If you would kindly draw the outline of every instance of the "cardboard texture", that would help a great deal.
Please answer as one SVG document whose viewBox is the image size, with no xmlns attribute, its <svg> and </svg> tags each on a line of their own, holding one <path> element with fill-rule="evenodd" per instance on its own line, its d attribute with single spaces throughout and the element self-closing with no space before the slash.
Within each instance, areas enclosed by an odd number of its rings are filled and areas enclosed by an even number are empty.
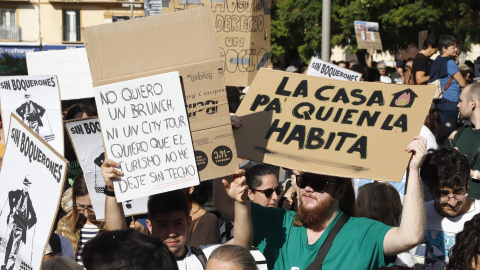
<svg viewBox="0 0 480 270">
<path fill-rule="evenodd" d="M 170 0 L 168 1 L 163 1 L 162 13 L 167 13 L 201 7 L 208 7 L 212 12 L 215 19 L 215 25 L 223 63 L 225 72 L 225 79 L 226 85 L 233 86 L 247 86 L 251 84 L 257 72 L 261 67 L 265 67 L 270 60 L 270 42 L 271 0 L 206 0 L 200 1 L 178 0 Z"/>
<path fill-rule="evenodd" d="M 52 147 L 46 143 L 15 115 L 11 113 L 5 156 L 0 174 L 0 224 L 0 256 L 3 266 L 5 263 L 8 269 L 42 269 L 43 257 L 52 230 L 62 194 L 64 181 L 66 175 L 67 161 Z M 8 260 L 2 261 L 7 256 Z"/>
<path fill-rule="evenodd" d="M 370 49 L 372 48 L 376 50 L 383 50 L 382 44 L 379 31 L 379 24 L 376 22 L 354 21 L 354 27 L 357 41 L 358 49 Z"/>
<path fill-rule="evenodd" d="M 360 81 L 362 74 L 349 69 L 340 67 L 340 66 L 323 61 L 315 57 L 312 57 L 309 64 L 306 75 L 309 75 L 319 77 L 335 79 L 341 80 L 352 81 Z"/>
<path fill-rule="evenodd" d="M 179 12 L 165 14 L 132 20 L 84 28 L 83 33 L 94 87 L 174 71 L 179 71 L 184 92 L 186 106 L 197 162 L 197 166 L 201 180 L 207 180 L 232 174 L 237 167 L 236 156 L 236 150 L 230 123 L 228 104 L 226 96 L 223 65 L 216 37 L 212 14 L 208 8 L 198 8 Z M 219 153 L 223 153 L 227 157 L 222 158 Z"/>
<path fill-rule="evenodd" d="M 79 49 L 58 50 L 50 51 L 32 52 L 26 54 L 28 72 L 30 76 L 35 75 L 56 75 L 58 78 L 59 86 L 62 100 L 67 100 L 87 98 L 93 97 L 93 91 L 92 80 L 85 48 L 77 48 Z"/>
<path fill-rule="evenodd" d="M 423 86 L 341 81 L 265 69 L 261 69 L 243 100 L 237 114 L 242 118 L 243 126 L 234 131 L 235 140 L 239 157 L 314 173 L 397 182 L 401 180 L 410 156 L 404 149 L 419 133 L 431 103 L 435 89 L 431 86 Z"/>
</svg>

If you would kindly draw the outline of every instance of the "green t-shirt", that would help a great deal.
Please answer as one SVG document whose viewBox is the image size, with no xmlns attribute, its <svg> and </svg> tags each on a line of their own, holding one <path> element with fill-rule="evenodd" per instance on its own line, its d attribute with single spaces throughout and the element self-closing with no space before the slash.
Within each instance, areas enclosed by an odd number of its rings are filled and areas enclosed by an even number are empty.
<svg viewBox="0 0 480 270">
<path fill-rule="evenodd" d="M 312 263 L 318 251 L 338 219 L 343 213 L 339 213 L 318 240 L 312 245 L 308 244 L 306 227 L 294 227 L 293 222 L 295 212 L 282 209 L 262 207 L 252 202 L 252 214 L 254 233 L 254 244 L 266 257 L 269 269 L 304 270 Z M 335 239 L 330 250 L 323 263 L 323 269 L 375 269 L 394 262 L 395 257 L 385 257 L 383 250 L 383 241 L 386 233 L 392 228 L 379 222 L 365 218 L 356 218 L 352 217 L 344 226 Z"/>
<path fill-rule="evenodd" d="M 459 151 L 467 156 L 470 162 L 478 151 L 480 147 L 480 129 L 475 130 L 469 127 L 469 128 L 464 129 L 460 136 L 460 140 L 457 133 L 454 138 L 453 143 L 453 147 L 458 147 Z M 475 199 L 480 199 L 480 183 L 476 183 L 469 180 L 469 189 L 468 196 Z M 473 166 L 473 170 L 480 170 L 480 154 Z"/>
</svg>

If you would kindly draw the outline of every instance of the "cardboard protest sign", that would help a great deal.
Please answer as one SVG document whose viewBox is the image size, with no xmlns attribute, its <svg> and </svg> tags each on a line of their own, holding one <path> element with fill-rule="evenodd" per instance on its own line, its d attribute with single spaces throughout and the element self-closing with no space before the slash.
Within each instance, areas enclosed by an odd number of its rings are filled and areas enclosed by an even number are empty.
<svg viewBox="0 0 480 270">
<path fill-rule="evenodd" d="M 225 79 L 226 85 L 233 86 L 246 86 L 250 85 L 257 72 L 261 67 L 265 67 L 270 60 L 270 40 L 271 0 L 257 0 L 237 1 L 215 0 L 194 1 L 182 0 L 172 0 L 167 2 L 163 1 L 162 13 L 165 13 L 207 6 L 211 10 L 215 19 L 215 25 L 223 63 L 224 63 Z"/>
<path fill-rule="evenodd" d="M 376 22 L 354 21 L 354 27 L 357 41 L 358 49 L 370 49 L 372 48 L 376 50 L 383 50 L 383 48 L 379 32 L 379 24 Z"/>
<path fill-rule="evenodd" d="M 173 72 L 101 86 L 95 88 L 95 97 L 105 145 L 107 156 L 119 163 L 124 174 L 119 181 L 114 182 L 117 201 L 121 202 L 150 195 L 192 186 L 199 184 L 199 180 L 189 126 L 178 72 Z"/>
<path fill-rule="evenodd" d="M 343 68 L 337 65 L 331 64 L 327 62 L 321 60 L 315 57 L 312 57 L 308 67 L 306 75 L 342 80 L 351 81 L 360 81 L 362 74 L 351 70 L 346 68 Z"/>
<path fill-rule="evenodd" d="M 30 128 L 63 156 L 64 150 L 64 138 L 60 99 L 58 86 L 58 82 L 56 76 L 15 76 L 11 77 L 0 77 L 0 93 L 1 111 L 5 134 L 9 129 L 9 119 L 11 112 L 17 116 Z"/>
<path fill-rule="evenodd" d="M 60 201 L 64 183 L 67 161 L 58 153 L 35 134 L 18 118 L 13 113 L 10 122 L 5 156 L 0 174 L 0 260 L 6 263 L 6 269 L 41 269 L 44 251 L 47 245 Z"/>
<path fill-rule="evenodd" d="M 101 172 L 101 166 L 105 158 L 105 151 L 98 118 L 89 118 L 87 119 L 77 119 L 66 122 L 65 127 L 74 147 L 75 153 L 82 169 L 87 187 L 95 214 L 97 220 L 103 220 L 105 217 L 105 202 L 106 196 L 104 193 L 105 182 Z M 148 196 L 140 199 L 124 201 L 123 206 L 124 212 L 126 216 L 138 214 L 147 213 L 147 208 Z"/>
<path fill-rule="evenodd" d="M 86 53 L 85 48 L 80 48 L 76 49 L 44 51 L 27 53 L 26 56 L 28 72 L 30 76 L 37 75 L 56 75 L 58 78 L 62 100 L 69 100 L 74 99 L 89 98 L 93 97 L 93 91 L 92 80 L 88 63 L 88 59 Z"/>
<path fill-rule="evenodd" d="M 225 86 L 223 66 L 215 30 L 213 16 L 209 9 L 204 7 L 166 14 L 84 28 L 83 34 L 85 41 L 94 87 L 175 71 L 179 72 L 181 78 L 188 117 L 194 145 L 198 171 L 202 181 L 231 175 L 237 168 L 235 143 L 233 137 Z M 175 37 L 170 40 L 164 37 Z"/>
<path fill-rule="evenodd" d="M 341 81 L 270 70 L 261 69 L 243 100 L 237 114 L 242 118 L 243 126 L 234 132 L 239 157 L 304 171 L 329 175 L 390 181 L 400 181 L 407 165 L 410 155 L 405 152 L 405 147 L 418 135 L 431 103 L 435 89 L 431 86 L 423 86 Z"/>
</svg>

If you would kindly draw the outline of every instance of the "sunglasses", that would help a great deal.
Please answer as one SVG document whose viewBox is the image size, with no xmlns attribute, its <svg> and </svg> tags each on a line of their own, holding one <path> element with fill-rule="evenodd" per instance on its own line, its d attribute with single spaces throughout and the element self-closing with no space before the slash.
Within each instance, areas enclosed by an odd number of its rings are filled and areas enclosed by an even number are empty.
<svg viewBox="0 0 480 270">
<path fill-rule="evenodd" d="M 257 191 L 262 193 L 268 198 L 270 198 L 273 194 L 274 191 L 277 195 L 280 195 L 282 191 L 282 188 L 279 186 L 275 187 L 277 188 L 270 188 L 262 190 L 251 189 L 254 191 Z"/>
<path fill-rule="evenodd" d="M 323 192 L 325 187 L 327 184 L 331 184 L 335 185 L 337 183 L 333 182 L 330 182 L 326 180 L 317 177 L 317 178 L 312 175 L 297 175 L 296 178 L 296 182 L 298 187 L 302 189 L 303 189 L 307 186 L 311 187 L 315 192 Z"/>
<path fill-rule="evenodd" d="M 385 70 L 386 68 L 379 67 L 378 69 L 381 70 Z"/>
</svg>

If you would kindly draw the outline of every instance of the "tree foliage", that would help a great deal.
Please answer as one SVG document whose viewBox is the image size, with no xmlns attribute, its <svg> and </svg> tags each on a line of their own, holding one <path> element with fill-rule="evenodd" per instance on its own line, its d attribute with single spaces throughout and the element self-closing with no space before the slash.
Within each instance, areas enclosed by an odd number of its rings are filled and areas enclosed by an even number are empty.
<svg viewBox="0 0 480 270">
<path fill-rule="evenodd" d="M 459 42 L 459 47 L 467 51 L 472 43 L 480 43 L 480 1 L 476 0 L 343 0 L 331 0 L 332 13 L 331 26 L 331 46 L 339 45 L 354 53 L 358 50 L 356 39 L 353 26 L 354 21 L 369 21 L 378 22 L 380 26 L 380 33 L 384 49 L 392 53 L 418 43 L 418 32 L 424 30 L 437 35 L 447 34 L 455 36 Z M 272 14 L 272 54 L 278 55 L 286 50 L 297 50 L 303 61 L 309 60 L 314 51 L 321 52 L 322 0 L 276 0 L 274 4 L 275 14 Z"/>
</svg>

